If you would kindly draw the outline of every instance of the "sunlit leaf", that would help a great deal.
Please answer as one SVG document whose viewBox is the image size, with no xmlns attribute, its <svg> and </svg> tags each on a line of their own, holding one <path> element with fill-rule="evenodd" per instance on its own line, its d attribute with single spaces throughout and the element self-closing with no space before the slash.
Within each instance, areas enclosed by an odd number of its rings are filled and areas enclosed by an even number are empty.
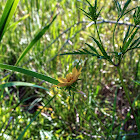
<svg viewBox="0 0 140 140">
<path fill-rule="evenodd" d="M 121 18 L 124 14 L 124 13 L 126 10 L 131 1 L 132 0 L 127 0 L 127 1 L 124 6 L 121 13 Z"/>
<path fill-rule="evenodd" d="M 118 11 L 118 15 L 120 15 L 121 11 L 122 11 L 119 1 L 115 0 L 114 1 Z"/>
<path fill-rule="evenodd" d="M 29 14 L 26 15 L 22 17 L 17 21 L 10 25 L 7 29 L 8 30 L 12 28 L 14 28 L 15 29 L 18 24 L 23 20 L 24 20 L 29 17 Z"/>
<path fill-rule="evenodd" d="M 105 50 L 101 44 L 100 44 L 98 40 L 97 40 L 93 37 L 91 37 L 96 43 L 100 50 L 104 56 L 104 57 L 108 58 L 108 56 Z"/>
<path fill-rule="evenodd" d="M 123 41 L 123 43 L 124 45 L 126 41 L 129 34 L 130 28 L 130 27 L 129 25 L 127 32 Z"/>
<path fill-rule="evenodd" d="M 51 22 L 51 23 L 48 24 L 50 25 L 45 26 L 34 38 L 31 42 L 25 49 L 22 53 L 21 55 L 18 59 L 15 65 L 18 65 L 19 63 L 23 58 L 30 50 L 34 45 L 36 42 L 37 44 L 37 42 L 45 33 L 49 28 L 55 19 L 56 19 L 57 15 L 56 15 Z"/>
<path fill-rule="evenodd" d="M 131 42 L 135 36 L 138 30 L 138 27 L 133 34 L 131 36 L 127 42 L 123 45 L 122 50 L 124 53 L 125 51 L 129 46 Z"/>
<path fill-rule="evenodd" d="M 87 43 L 85 43 L 90 49 L 98 55 L 99 55 L 99 54 L 96 49 L 89 44 Z"/>
<path fill-rule="evenodd" d="M 48 82 L 56 85 L 57 83 L 58 85 L 58 81 L 48 76 L 41 74 L 40 74 L 36 72 L 31 71 L 29 70 L 14 66 L 10 65 L 2 64 L 0 62 L 0 68 L 10 70 L 17 72 L 21 72 L 20 73 L 28 75 L 39 79 L 44 80 Z"/>
<path fill-rule="evenodd" d="M 0 43 L 1 41 L 3 36 L 9 24 L 10 20 L 11 20 L 16 9 L 19 2 L 19 0 L 7 0 L 7 2 L 2 15 L 0 22 Z"/>
<path fill-rule="evenodd" d="M 137 47 L 140 43 L 140 37 L 134 41 L 130 46 L 131 49 L 134 45 L 137 45 Z"/>
</svg>

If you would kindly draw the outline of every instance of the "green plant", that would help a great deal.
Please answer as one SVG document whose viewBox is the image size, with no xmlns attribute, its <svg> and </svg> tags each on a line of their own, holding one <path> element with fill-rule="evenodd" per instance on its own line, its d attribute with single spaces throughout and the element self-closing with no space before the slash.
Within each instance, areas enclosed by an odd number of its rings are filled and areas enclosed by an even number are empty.
<svg viewBox="0 0 140 140">
<path fill-rule="evenodd" d="M 135 49 L 139 49 L 140 47 L 140 37 L 139 37 L 133 41 L 134 38 L 139 29 L 139 26 L 137 28 L 137 25 L 139 25 L 139 19 L 140 14 L 139 10 L 140 8 L 138 7 L 134 8 L 130 10 L 127 10 L 127 8 L 131 2 L 131 0 L 127 0 L 122 9 L 119 1 L 114 1 L 116 5 L 118 14 L 118 18 L 114 28 L 113 35 L 113 47 L 114 45 L 115 47 L 114 42 L 116 28 L 120 19 L 122 18 L 131 11 L 135 9 L 135 12 L 133 16 L 134 18 L 134 22 L 135 24 L 132 30 L 130 30 L 130 25 L 125 35 L 122 46 L 121 45 L 118 51 L 114 47 L 114 51 L 110 53 L 113 55 L 109 55 L 109 52 L 106 51 L 105 47 L 101 40 L 99 31 L 97 25 L 97 20 L 101 11 L 100 9 L 98 13 L 97 12 L 98 8 L 97 7 L 97 0 L 95 0 L 95 3 L 93 7 L 87 0 L 86 1 L 89 5 L 89 10 L 87 13 L 85 10 L 81 9 L 84 13 L 90 20 L 94 21 L 96 31 L 97 31 L 99 42 L 95 37 L 91 36 L 92 40 L 95 42 L 98 47 L 100 51 L 99 53 L 96 48 L 87 43 L 85 44 L 92 50 L 90 51 L 86 50 L 88 49 L 84 49 L 72 52 L 73 53 L 65 53 L 60 55 L 84 55 L 82 54 L 95 56 L 99 59 L 104 59 L 106 60 L 117 69 L 121 83 L 125 92 L 125 94 L 131 108 L 132 113 L 134 116 L 136 122 L 137 128 L 139 134 L 140 136 L 140 125 L 138 117 L 135 113 L 134 108 L 131 102 L 129 93 L 127 89 L 127 87 L 123 80 L 121 69 L 121 65 L 123 58 L 127 52 L 132 50 Z M 96 119 L 101 122 L 97 117 Z"/>
<path fill-rule="evenodd" d="M 136 89 L 132 88 L 136 92 L 130 91 L 133 93 L 138 92 L 139 70 L 139 62 L 137 59 L 138 52 L 134 54 L 133 51 L 139 48 L 139 36 L 137 37 L 139 30 L 139 11 L 138 7 L 127 10 L 132 2 L 128 0 L 122 8 L 122 4 L 115 0 L 113 5 L 112 0 L 109 9 L 106 4 L 110 0 L 102 1 L 104 8 L 99 1 L 95 0 L 94 6 L 87 0 L 83 2 L 67 0 L 59 1 L 34 0 L 27 1 L 7 0 L 4 12 L 2 9 L 5 4 L 5 0 L 1 0 L 0 11 L 3 11 L 0 27 L 1 40 L 0 47 L 0 75 L 1 79 L 0 88 L 0 98 L 1 102 L 0 109 L 0 139 L 70 139 L 74 138 L 79 139 L 120 139 L 129 136 L 123 127 L 132 117 L 130 109 L 124 117 L 119 114 L 118 97 L 120 93 L 123 94 L 124 89 L 130 104 L 133 99 L 129 98 L 129 91 L 128 86 L 135 85 Z M 77 81 L 70 87 L 64 88 L 51 88 L 51 84 L 58 85 L 57 79 L 60 75 L 64 78 L 67 71 L 71 72 L 73 67 L 82 66 L 82 72 L 80 78 L 76 77 Z M 100 21 L 100 15 L 106 18 L 110 9 L 110 15 L 116 15 L 114 7 L 117 6 L 117 22 L 104 20 Z M 136 10 L 133 16 L 135 25 L 118 22 L 126 16 L 131 18 L 133 10 Z M 136 108 L 135 104 L 139 110 L 139 96 L 130 94 L 135 99 L 131 106 L 137 114 Z M 78 7 L 82 7 L 81 9 L 84 13 L 92 22 L 83 21 L 84 18 Z M 71 52 L 73 50 L 81 49 L 71 53 L 65 53 L 66 56 L 61 57 L 57 54 L 67 51 Z M 123 40 L 122 33 L 125 32 L 121 25 L 129 26 Z M 105 23 L 115 24 L 114 31 L 112 30 L 112 26 L 104 26 Z M 40 111 L 34 111 L 34 107 L 43 106 Z M 123 95 L 120 98 L 124 100 L 126 107 L 129 106 Z M 80 49 L 85 41 L 88 48 Z M 89 33 L 92 34 L 91 38 L 94 43 L 90 44 Z M 133 77 L 130 73 L 135 74 L 135 83 L 132 82 Z M 121 80 L 117 80 L 116 71 L 117 70 Z M 137 130 L 131 130 L 130 135 L 134 135 Z M 112 41 L 112 46 L 104 40 Z M 54 13 L 59 12 L 57 19 Z M 115 42 L 121 47 L 117 49 Z M 127 59 L 127 63 L 123 63 L 123 59 Z M 113 100 L 103 100 L 107 97 Z M 131 69 L 126 66 L 129 62 Z M 68 54 L 74 54 L 75 56 L 68 56 Z M 112 32 L 114 37 L 109 37 Z M 120 33 L 116 32 L 119 27 Z M 122 82 L 123 90 L 120 87 Z M 46 111 L 45 108 L 52 108 Z M 93 23 L 96 28 L 92 28 Z M 122 79 L 125 77 L 127 82 Z M 108 85 L 114 82 L 114 85 Z M 33 115 L 28 113 L 32 111 Z M 76 55 L 81 53 L 81 56 Z M 102 35 L 106 32 L 105 36 Z M 108 92 L 106 95 L 106 89 Z M 96 38 L 96 33 L 98 38 Z M 17 8 L 18 1 L 19 3 Z"/>
</svg>

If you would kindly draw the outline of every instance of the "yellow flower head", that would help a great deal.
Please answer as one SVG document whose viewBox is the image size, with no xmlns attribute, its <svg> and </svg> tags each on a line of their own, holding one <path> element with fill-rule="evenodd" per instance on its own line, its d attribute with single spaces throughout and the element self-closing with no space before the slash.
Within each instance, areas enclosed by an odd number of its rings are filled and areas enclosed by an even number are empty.
<svg viewBox="0 0 140 140">
<path fill-rule="evenodd" d="M 72 73 L 67 74 L 66 77 L 67 78 L 58 78 L 58 81 L 61 82 L 56 85 L 60 87 L 70 86 L 71 85 L 78 80 L 78 78 L 81 73 L 82 68 L 80 68 L 79 72 L 76 68 L 75 66 L 72 70 Z"/>
</svg>

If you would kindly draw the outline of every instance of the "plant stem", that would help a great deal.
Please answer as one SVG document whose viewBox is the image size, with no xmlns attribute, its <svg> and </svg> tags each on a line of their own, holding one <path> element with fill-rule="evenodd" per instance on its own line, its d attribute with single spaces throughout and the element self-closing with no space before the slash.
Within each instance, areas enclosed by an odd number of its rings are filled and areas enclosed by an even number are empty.
<svg viewBox="0 0 140 140">
<path fill-rule="evenodd" d="M 116 49 L 115 48 L 115 31 L 118 23 L 120 19 L 119 17 L 115 25 L 113 32 L 113 41 L 114 53 Z"/>
<path fill-rule="evenodd" d="M 121 72 L 119 66 L 117 66 L 117 70 L 121 81 L 121 83 L 125 92 L 126 97 L 128 101 L 131 108 L 132 112 L 134 116 L 135 121 L 137 126 L 139 135 L 140 135 L 140 124 L 136 115 L 133 108 L 129 95 L 128 91 L 124 82 L 123 81 L 122 73 Z"/>
<path fill-rule="evenodd" d="M 104 49 L 104 47 L 103 44 L 101 40 L 100 35 L 98 30 L 96 20 L 95 23 L 95 29 L 96 27 L 98 37 L 100 41 L 100 43 Z M 107 57 L 108 60 L 111 64 L 115 65 L 112 61 L 108 55 Z"/>
<path fill-rule="evenodd" d="M 96 22 L 95 20 L 95 29 L 96 27 L 98 37 L 102 46 L 103 46 L 99 33 Z"/>
</svg>

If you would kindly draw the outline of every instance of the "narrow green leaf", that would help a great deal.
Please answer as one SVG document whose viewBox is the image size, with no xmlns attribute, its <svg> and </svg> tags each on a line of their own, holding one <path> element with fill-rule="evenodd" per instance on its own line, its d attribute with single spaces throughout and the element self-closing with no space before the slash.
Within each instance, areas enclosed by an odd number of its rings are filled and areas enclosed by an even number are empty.
<svg viewBox="0 0 140 140">
<path fill-rule="evenodd" d="M 122 50 L 124 53 L 129 46 L 131 42 L 135 36 L 138 30 L 138 28 L 137 28 L 134 33 L 133 33 L 129 39 L 124 45 L 122 48 Z"/>
<path fill-rule="evenodd" d="M 74 52 L 64 53 L 59 55 L 80 55 L 87 54 L 87 53 L 80 51 L 82 52 L 78 51 L 76 52 L 75 50 Z"/>
<path fill-rule="evenodd" d="M 129 25 L 127 32 L 123 41 L 123 43 L 124 45 L 126 41 L 129 34 L 130 28 L 130 27 Z"/>
<path fill-rule="evenodd" d="M 132 50 L 136 49 L 140 49 L 140 47 L 137 46 L 126 50 L 123 54 L 123 55 L 129 51 Z M 140 44 L 139 42 L 138 46 Z"/>
<path fill-rule="evenodd" d="M 12 18 L 15 11 L 19 2 L 19 0 L 8 0 L 7 2 L 4 10 L 3 13 L 0 24 L 0 43 L 1 41 L 3 36 L 9 24 L 9 23 Z"/>
<path fill-rule="evenodd" d="M 99 55 L 97 55 L 88 51 L 89 50 L 84 49 L 83 48 L 84 52 L 86 52 L 87 55 L 91 55 L 99 57 Z"/>
<path fill-rule="evenodd" d="M 90 6 L 90 7 L 94 8 L 93 7 L 89 1 L 87 0 L 86 1 Z M 96 0 L 95 1 L 96 3 Z"/>
<path fill-rule="evenodd" d="M 100 44 L 98 40 L 97 40 L 93 37 L 91 37 L 95 42 L 104 56 L 104 57 L 108 58 L 109 57 L 106 52 L 102 45 Z"/>
<path fill-rule="evenodd" d="M 90 54 L 92 53 L 85 49 L 82 50 L 88 54 Z"/>
<path fill-rule="evenodd" d="M 55 19 L 56 19 L 57 15 L 53 18 L 53 19 L 50 24 L 44 27 L 35 37 L 31 42 L 25 49 L 22 53 L 20 57 L 18 59 L 15 65 L 18 65 L 19 63 L 23 58 L 30 50 L 33 46 L 45 33 L 49 28 Z"/>
<path fill-rule="evenodd" d="M 84 51 L 80 50 L 77 51 L 82 54 L 82 53 L 86 54 Z"/>
<path fill-rule="evenodd" d="M 88 55 L 99 56 L 95 54 L 88 51 L 89 50 L 83 49 L 83 51 L 81 50 L 76 51 L 72 52 L 64 53 L 59 55 Z"/>
<path fill-rule="evenodd" d="M 80 8 L 79 7 L 80 10 L 84 12 L 84 13 L 88 15 L 90 13 L 88 13 L 84 10 Z"/>
<path fill-rule="evenodd" d="M 95 5 L 94 6 L 96 11 L 97 9 L 97 0 L 95 0 Z"/>
<path fill-rule="evenodd" d="M 2 34 L 3 29 L 6 23 L 6 21 L 7 19 L 13 4 L 14 0 L 7 0 L 7 2 L 2 15 L 0 22 L 0 33 Z"/>
<path fill-rule="evenodd" d="M 88 13 L 84 10 L 80 8 L 79 9 L 85 13 L 83 14 L 92 20 L 91 16 L 88 14 L 90 13 Z"/>
<path fill-rule="evenodd" d="M 45 75 L 37 73 L 38 72 L 34 72 L 29 70 L 14 66 L 5 64 L 1 64 L 0 62 L 0 68 L 10 70 L 17 72 L 21 72 L 20 73 L 28 75 L 39 79 L 44 80 L 48 82 L 56 85 L 57 83 L 58 85 L 58 81 L 57 80 Z"/>
<path fill-rule="evenodd" d="M 130 46 L 131 49 L 134 45 L 139 45 L 140 43 L 140 37 L 134 41 Z"/>
<path fill-rule="evenodd" d="M 96 49 L 89 44 L 85 43 L 90 49 L 98 55 L 99 55 L 99 54 Z"/>
<path fill-rule="evenodd" d="M 98 18 L 100 14 L 103 8 L 103 6 L 98 13 L 97 16 Z"/>
<path fill-rule="evenodd" d="M 119 13 L 121 13 L 122 9 L 121 10 L 121 6 L 119 2 L 120 1 L 117 1 L 117 5 Z"/>
<path fill-rule="evenodd" d="M 49 91 L 49 90 L 41 86 L 30 83 L 26 82 L 21 82 L 15 81 L 17 82 L 9 82 L 2 84 L 0 84 L 0 88 L 2 88 L 14 86 L 27 86 L 37 88 L 43 89 Z"/>
<path fill-rule="evenodd" d="M 136 8 L 133 8 L 124 13 L 123 16 L 136 9 L 138 7 L 134 7 Z"/>
<path fill-rule="evenodd" d="M 119 16 L 122 10 L 120 5 L 118 1 L 114 0 L 116 6 L 118 11 L 118 14 Z"/>
<path fill-rule="evenodd" d="M 88 19 L 93 20 L 89 15 L 85 14 L 84 15 L 88 17 L 86 18 L 90 18 Z"/>
<path fill-rule="evenodd" d="M 121 18 L 124 14 L 124 13 L 131 1 L 132 0 L 127 0 L 127 1 L 124 6 L 121 13 Z"/>
<path fill-rule="evenodd" d="M 24 20 L 29 17 L 29 14 L 26 15 L 22 17 L 17 21 L 10 25 L 7 29 L 8 30 L 12 28 L 14 28 L 23 20 Z"/>
<path fill-rule="evenodd" d="M 134 81 L 133 79 L 133 82 L 139 85 L 140 85 L 140 81 Z"/>
<path fill-rule="evenodd" d="M 0 24 L 1 22 L 0 26 L 0 30 L 1 29 L 6 20 L 8 16 L 12 6 L 14 2 L 14 0 L 7 0 L 7 2 L 4 9 L 1 19 Z"/>
</svg>

